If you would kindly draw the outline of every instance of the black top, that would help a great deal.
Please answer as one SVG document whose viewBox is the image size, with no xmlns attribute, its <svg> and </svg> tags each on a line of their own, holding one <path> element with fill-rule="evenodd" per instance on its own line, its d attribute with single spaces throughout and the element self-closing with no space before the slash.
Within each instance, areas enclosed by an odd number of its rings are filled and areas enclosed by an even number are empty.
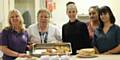
<svg viewBox="0 0 120 60">
<path fill-rule="evenodd" d="M 72 46 L 72 53 L 73 55 L 76 54 L 76 50 L 82 49 L 83 48 L 87 48 L 91 47 L 91 43 L 89 39 L 89 35 L 86 24 L 82 22 L 79 22 L 77 19 L 76 21 L 71 23 L 72 22 L 69 22 L 63 25 L 62 30 L 62 38 L 63 42 L 70 42 Z"/>
</svg>

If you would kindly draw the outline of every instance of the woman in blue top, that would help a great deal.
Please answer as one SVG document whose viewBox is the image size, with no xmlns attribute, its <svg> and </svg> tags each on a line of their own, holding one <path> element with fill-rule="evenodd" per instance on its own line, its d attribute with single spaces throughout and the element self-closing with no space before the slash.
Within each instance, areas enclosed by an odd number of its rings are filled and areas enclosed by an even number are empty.
<svg viewBox="0 0 120 60">
<path fill-rule="evenodd" d="M 100 25 L 97 29 L 94 36 L 93 43 L 95 47 L 96 48 L 98 53 L 107 54 L 116 54 L 120 53 L 120 36 L 119 38 L 120 34 L 120 27 L 113 23 L 115 23 L 115 18 L 111 10 L 108 6 L 104 6 L 100 8 L 100 19 L 101 17 L 100 21 Z"/>
<path fill-rule="evenodd" d="M 0 50 L 4 53 L 3 58 L 3 60 L 13 60 L 17 57 L 32 57 L 26 54 L 25 53 L 28 41 L 28 34 L 25 30 L 23 24 L 23 19 L 19 11 L 17 10 L 11 10 L 9 13 L 8 17 L 9 25 L 9 26 L 4 29 L 3 30 L 1 34 L 0 43 Z"/>
</svg>

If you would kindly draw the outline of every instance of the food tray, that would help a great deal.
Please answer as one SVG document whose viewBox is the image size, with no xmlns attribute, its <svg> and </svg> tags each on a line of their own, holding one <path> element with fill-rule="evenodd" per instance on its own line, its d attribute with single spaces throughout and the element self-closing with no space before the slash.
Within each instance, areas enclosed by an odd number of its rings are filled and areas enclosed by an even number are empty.
<svg viewBox="0 0 120 60">
<path fill-rule="evenodd" d="M 61 55 L 66 55 L 66 54 L 68 55 L 72 53 L 71 44 L 70 43 L 45 43 L 45 44 L 36 44 L 33 47 L 31 55 L 36 56 L 38 57 L 42 55 L 59 55 L 60 57 Z M 51 51 L 54 51 L 54 52 L 47 52 L 47 53 L 45 53 L 47 50 L 51 49 Z M 56 52 L 55 51 L 58 51 L 59 50 L 61 52 L 62 51 L 62 53 Z M 65 48 L 69 49 L 69 51 L 68 50 L 65 50 Z M 57 49 L 59 49 L 57 50 Z M 38 51 L 37 51 L 38 50 Z M 64 51 L 63 50 L 64 50 Z M 66 51 L 67 51 L 67 52 Z"/>
</svg>

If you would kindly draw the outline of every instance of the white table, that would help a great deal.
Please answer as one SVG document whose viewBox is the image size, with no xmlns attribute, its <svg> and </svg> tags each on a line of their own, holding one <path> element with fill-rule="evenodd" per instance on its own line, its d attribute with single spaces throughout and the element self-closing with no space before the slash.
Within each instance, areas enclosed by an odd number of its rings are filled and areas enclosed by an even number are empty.
<svg viewBox="0 0 120 60">
<path fill-rule="evenodd" d="M 90 58 L 78 58 L 75 56 L 70 56 L 70 60 L 120 60 L 120 55 L 98 55 L 98 57 Z M 39 60 L 39 59 L 40 58 L 36 59 Z M 23 60 L 22 58 L 21 60 Z"/>
<path fill-rule="evenodd" d="M 98 55 L 98 57 L 90 58 L 77 58 L 76 56 L 72 56 L 71 55 L 70 60 L 120 60 L 120 55 Z"/>
</svg>

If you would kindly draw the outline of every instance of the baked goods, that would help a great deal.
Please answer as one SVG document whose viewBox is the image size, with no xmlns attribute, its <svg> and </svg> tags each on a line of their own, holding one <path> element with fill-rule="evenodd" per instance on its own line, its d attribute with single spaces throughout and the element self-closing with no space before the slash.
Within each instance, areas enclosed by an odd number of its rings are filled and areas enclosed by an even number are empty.
<svg viewBox="0 0 120 60">
<path fill-rule="evenodd" d="M 85 48 L 87 49 L 82 49 L 77 51 L 78 55 L 81 56 L 94 56 L 95 54 L 95 49 L 91 48 Z"/>
<path fill-rule="evenodd" d="M 43 52 L 40 54 L 47 55 L 48 55 L 56 53 L 56 50 L 54 49 L 47 48 L 49 49 L 45 49 L 47 50 Z"/>
<path fill-rule="evenodd" d="M 37 44 L 33 46 L 32 53 L 33 56 L 48 55 L 67 55 L 65 54 L 69 55 L 72 51 L 71 50 L 71 44 L 69 43 L 48 43 L 46 44 Z"/>
<path fill-rule="evenodd" d="M 59 47 L 61 46 L 56 46 L 55 49 L 56 49 L 56 53 L 61 53 L 62 54 L 69 53 L 70 52 L 70 48 L 63 46 Z"/>
<path fill-rule="evenodd" d="M 45 49 L 47 50 L 41 53 L 47 55 L 53 54 L 51 55 L 57 54 L 58 55 L 65 54 L 69 53 L 70 49 L 67 47 L 62 46 L 60 47 L 61 46 L 57 46 L 53 49 Z"/>
</svg>

